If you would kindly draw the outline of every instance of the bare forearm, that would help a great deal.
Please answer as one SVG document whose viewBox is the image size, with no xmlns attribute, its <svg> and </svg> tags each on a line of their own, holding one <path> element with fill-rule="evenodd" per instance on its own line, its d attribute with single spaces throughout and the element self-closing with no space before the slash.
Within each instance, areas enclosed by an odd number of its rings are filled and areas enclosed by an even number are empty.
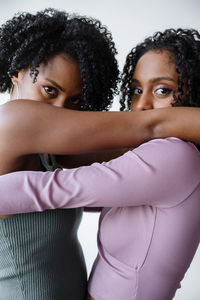
<svg viewBox="0 0 200 300">
<path fill-rule="evenodd" d="M 95 113 L 91 112 L 91 118 L 88 118 L 89 123 L 94 126 L 97 140 L 95 144 L 95 150 L 110 148 L 136 147 L 142 143 L 154 138 L 163 138 L 171 136 L 175 136 L 186 140 L 190 140 L 197 143 L 200 143 L 200 135 L 199 131 L 200 125 L 200 108 L 188 107 L 168 107 L 170 108 L 152 109 L 154 110 L 131 112 L 105 112 Z M 111 157 L 115 155 L 119 149 L 110 151 Z M 91 137 L 91 144 L 94 143 L 95 137 Z M 110 159 L 109 153 L 105 151 L 104 155 L 108 155 L 109 159 Z M 77 132 L 81 129 L 77 126 Z M 127 149 L 125 148 L 120 150 L 124 151 Z M 99 152 L 99 158 L 101 155 Z"/>
<path fill-rule="evenodd" d="M 170 108 L 160 109 L 158 114 L 156 123 L 155 124 L 153 133 L 155 138 L 163 138 L 171 136 L 177 137 L 184 140 L 191 141 L 197 144 L 200 144 L 200 108 L 188 107 L 177 107 L 175 108 Z"/>
<path fill-rule="evenodd" d="M 100 143 L 97 149 L 101 149 L 105 137 L 105 148 L 136 147 L 142 143 L 154 138 L 164 138 L 174 136 L 184 140 L 191 141 L 197 144 L 200 144 L 200 108 L 190 107 L 170 107 L 168 108 L 154 109 L 152 110 L 136 112 L 131 112 L 123 114 L 119 113 L 118 117 L 113 114 L 111 123 L 108 117 L 108 122 L 109 124 L 106 137 L 106 133 L 103 132 L 101 126 L 99 126 L 99 136 L 101 136 Z M 109 138 L 111 139 L 109 144 Z M 125 151 L 125 149 L 121 151 Z"/>
<path fill-rule="evenodd" d="M 200 124 L 200 108 L 170 108 L 160 109 L 138 112 L 87 112 L 75 111 L 57 108 L 50 105 L 33 101 L 22 101 L 18 100 L 7 104 L 0 111 L 0 118 L 1 152 L 6 152 L 15 148 L 14 154 L 17 156 L 40 152 L 58 154 L 58 155 L 83 153 L 105 149 L 109 149 L 127 147 L 135 147 L 144 142 L 154 138 L 159 138 L 171 136 L 175 136 L 198 143 L 200 143 L 200 136 L 199 132 Z M 13 151 L 9 154 L 13 156 Z"/>
<path fill-rule="evenodd" d="M 72 154 L 96 151 L 103 149 L 108 149 L 135 146 L 153 137 L 152 128 L 149 124 L 150 118 L 146 118 L 144 114 L 127 112 L 85 112 L 75 111 L 57 108 L 43 103 L 37 103 L 34 101 L 17 100 L 6 104 L 0 110 L 0 123 L 1 148 L 2 152 L 11 149 L 15 148 L 15 155 L 18 156 L 40 152 L 58 154 Z"/>
</svg>

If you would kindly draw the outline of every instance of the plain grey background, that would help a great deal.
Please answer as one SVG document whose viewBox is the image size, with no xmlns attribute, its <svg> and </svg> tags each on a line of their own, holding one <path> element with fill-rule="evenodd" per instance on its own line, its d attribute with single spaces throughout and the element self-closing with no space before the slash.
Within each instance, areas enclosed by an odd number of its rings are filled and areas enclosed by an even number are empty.
<svg viewBox="0 0 200 300">
<path fill-rule="evenodd" d="M 149 35 L 151 35 L 156 31 L 172 27 L 195 28 L 200 30 L 200 1 L 196 0 L 170 0 L 166 1 L 158 0 L 142 0 L 138 1 L 132 0 L 82 0 L 36 0 L 32 1 L 24 0 L 0 0 L 0 23 L 2 24 L 8 19 L 12 17 L 14 13 L 21 11 L 35 12 L 48 7 L 53 7 L 66 10 L 71 13 L 75 12 L 79 14 L 93 17 L 101 20 L 102 23 L 106 25 L 112 33 L 115 42 L 118 50 L 118 60 L 121 69 L 127 54 L 132 47 Z M 98 214 L 90 213 L 85 213 L 83 219 L 79 232 L 79 237 L 84 250 L 88 271 L 89 272 L 97 252 L 96 243 L 96 236 L 98 220 Z M 200 271 L 200 250 L 198 250 L 193 262 L 182 283 L 182 289 L 178 291 L 174 299 L 177 300 L 200 300 L 200 281 L 199 277 Z M 118 100 L 116 97 L 113 110 L 118 110 Z M 8 100 L 8 95 L 2 95 L 1 101 Z"/>
</svg>

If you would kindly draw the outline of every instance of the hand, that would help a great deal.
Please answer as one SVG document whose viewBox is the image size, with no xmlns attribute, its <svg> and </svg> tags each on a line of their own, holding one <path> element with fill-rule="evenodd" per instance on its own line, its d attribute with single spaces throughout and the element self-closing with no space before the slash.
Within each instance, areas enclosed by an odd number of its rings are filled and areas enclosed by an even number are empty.
<svg viewBox="0 0 200 300">
<path fill-rule="evenodd" d="M 92 298 L 92 295 L 91 297 L 88 293 L 86 299 L 87 300 L 94 300 L 96 299 Z"/>
</svg>

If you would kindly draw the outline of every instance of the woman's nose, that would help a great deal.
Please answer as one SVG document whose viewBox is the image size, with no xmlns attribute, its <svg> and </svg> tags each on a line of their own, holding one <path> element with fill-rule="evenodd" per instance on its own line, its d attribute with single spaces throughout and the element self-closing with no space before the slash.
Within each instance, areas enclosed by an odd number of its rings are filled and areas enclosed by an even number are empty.
<svg viewBox="0 0 200 300">
<path fill-rule="evenodd" d="M 53 103 L 54 106 L 64 108 L 65 107 L 66 99 L 56 99 Z"/>
<path fill-rule="evenodd" d="M 140 99 L 133 99 L 131 105 L 131 110 L 140 111 L 146 110 L 153 109 L 153 100 L 151 96 L 149 95 L 141 94 L 139 98 Z"/>
</svg>

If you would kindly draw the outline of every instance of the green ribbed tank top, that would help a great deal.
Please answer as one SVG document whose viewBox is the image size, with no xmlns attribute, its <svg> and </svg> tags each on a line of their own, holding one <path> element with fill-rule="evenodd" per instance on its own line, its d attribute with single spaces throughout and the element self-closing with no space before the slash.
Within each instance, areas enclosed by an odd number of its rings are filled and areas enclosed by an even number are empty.
<svg viewBox="0 0 200 300">
<path fill-rule="evenodd" d="M 85 262 L 80 244 L 77 237 L 77 232 L 82 216 L 82 209 L 73 209 L 63 210 L 59 209 L 57 210 L 34 213 L 22 214 L 0 220 L 0 300 L 83 300 L 86 292 L 86 284 L 87 278 Z"/>
</svg>

